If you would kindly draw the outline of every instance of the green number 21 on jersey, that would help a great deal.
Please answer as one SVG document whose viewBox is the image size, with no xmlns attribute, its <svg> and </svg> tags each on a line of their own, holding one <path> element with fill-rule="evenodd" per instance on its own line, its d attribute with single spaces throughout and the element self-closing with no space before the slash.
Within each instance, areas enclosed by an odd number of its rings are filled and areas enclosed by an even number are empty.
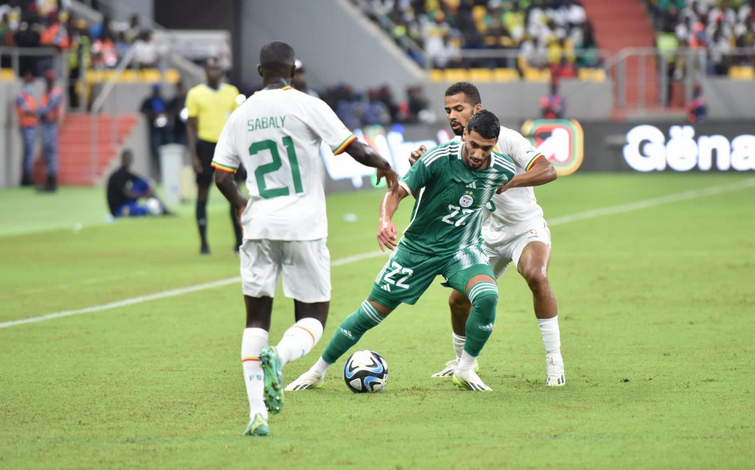
<svg viewBox="0 0 755 470">
<path fill-rule="evenodd" d="M 277 143 L 273 140 L 263 140 L 265 141 L 256 142 L 250 146 L 249 151 L 251 157 L 262 151 L 268 150 L 272 157 L 272 162 L 257 167 L 254 172 L 260 196 L 266 199 L 289 195 L 291 192 L 288 186 L 272 188 L 267 188 L 266 175 L 276 173 L 281 169 L 282 165 Z M 293 141 L 290 136 L 285 136 L 282 140 L 283 146 L 285 147 L 291 170 L 291 174 L 293 181 L 294 191 L 297 195 L 303 192 L 303 187 L 296 153 Z M 278 175 L 278 181 L 284 175 Z"/>
</svg>

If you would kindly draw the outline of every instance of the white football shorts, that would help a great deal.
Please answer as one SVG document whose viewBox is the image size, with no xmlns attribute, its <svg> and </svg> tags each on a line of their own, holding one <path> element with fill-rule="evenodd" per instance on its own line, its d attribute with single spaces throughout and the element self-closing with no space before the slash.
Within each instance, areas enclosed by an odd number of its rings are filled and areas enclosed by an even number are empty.
<svg viewBox="0 0 755 470">
<path fill-rule="evenodd" d="M 316 240 L 302 241 L 245 240 L 240 250 L 242 289 L 244 295 L 254 297 L 274 297 L 279 278 L 282 273 L 284 295 L 301 302 L 310 303 L 329 301 L 331 296 L 330 257 L 325 238 Z"/>
<path fill-rule="evenodd" d="M 487 227 L 483 227 L 483 237 L 485 241 L 483 245 L 485 251 L 488 255 L 490 264 L 495 274 L 498 279 L 506 270 L 510 262 L 513 262 L 516 267 L 524 249 L 529 243 L 536 242 L 542 242 L 551 247 L 551 236 L 550 231 L 544 219 L 535 219 L 535 220 L 522 223 L 504 228 L 505 234 L 502 238 L 499 234 L 496 238 L 500 241 L 494 245 L 488 244 L 486 234 Z"/>
</svg>

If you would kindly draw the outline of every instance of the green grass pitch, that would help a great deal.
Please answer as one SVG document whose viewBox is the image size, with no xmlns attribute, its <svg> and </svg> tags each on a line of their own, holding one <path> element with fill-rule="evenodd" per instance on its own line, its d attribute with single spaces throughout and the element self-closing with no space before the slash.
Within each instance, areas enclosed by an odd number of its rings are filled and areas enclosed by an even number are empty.
<svg viewBox="0 0 755 470">
<path fill-rule="evenodd" d="M 429 378 L 453 356 L 446 291 L 437 281 L 416 306 L 402 306 L 357 346 L 382 353 L 390 367 L 390 379 L 384 392 L 369 396 L 352 394 L 342 381 L 343 357 L 330 371 L 323 390 L 288 393 L 283 414 L 271 417 L 269 439 L 241 437 L 249 418 L 240 362 L 240 342 L 245 317 L 238 283 L 117 308 L 0 329 L 0 469 L 240 468 L 283 469 L 326 468 L 414 469 L 565 468 L 751 468 L 755 457 L 755 352 L 755 188 L 750 175 L 589 175 L 568 176 L 536 191 L 548 219 L 562 221 L 552 226 L 554 245 L 550 276 L 559 305 L 567 385 L 557 390 L 544 387 L 544 353 L 527 286 L 513 269 L 502 276 L 496 329 L 480 359 L 481 375 L 495 392 L 486 394 L 459 391 L 447 380 Z M 53 196 L 18 190 L 0 190 L 0 323 L 90 307 L 238 276 L 238 260 L 231 254 L 231 229 L 226 206 L 215 191 L 210 210 L 211 257 L 200 257 L 192 205 L 181 206 L 178 218 L 106 222 L 103 190 L 65 188 Z M 378 250 L 375 237 L 379 190 L 329 196 L 330 248 L 333 261 Z M 385 258 L 373 257 L 332 267 L 333 301 L 324 337 L 310 355 L 285 368 L 287 382 L 311 366 L 342 319 L 364 299 Z M 293 303 L 278 292 L 270 341 L 276 342 L 293 319 Z M 600 209 L 682 193 L 678 201 L 625 207 L 626 213 L 610 214 Z M 408 200 L 395 219 L 402 228 L 408 221 Z M 594 209 L 587 218 L 562 218 Z"/>
</svg>

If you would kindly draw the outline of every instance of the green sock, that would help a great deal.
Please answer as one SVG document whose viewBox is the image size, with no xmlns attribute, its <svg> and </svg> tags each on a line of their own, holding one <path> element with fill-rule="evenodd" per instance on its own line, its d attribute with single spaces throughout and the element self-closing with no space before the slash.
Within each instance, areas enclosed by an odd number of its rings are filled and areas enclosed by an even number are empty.
<svg viewBox="0 0 755 470">
<path fill-rule="evenodd" d="M 328 364 L 333 364 L 347 351 L 358 342 L 364 333 L 368 330 L 378 325 L 385 317 L 378 312 L 369 300 L 365 300 L 360 306 L 358 310 L 354 312 L 343 321 L 331 339 L 328 345 L 323 352 L 322 357 Z"/>
<path fill-rule="evenodd" d="M 464 349 L 471 356 L 478 357 L 481 351 L 488 340 L 492 333 L 496 314 L 496 308 L 498 297 L 497 285 L 489 282 L 481 282 L 473 286 L 469 291 L 468 296 L 473 306 L 472 311 L 466 323 L 466 338 Z"/>
</svg>

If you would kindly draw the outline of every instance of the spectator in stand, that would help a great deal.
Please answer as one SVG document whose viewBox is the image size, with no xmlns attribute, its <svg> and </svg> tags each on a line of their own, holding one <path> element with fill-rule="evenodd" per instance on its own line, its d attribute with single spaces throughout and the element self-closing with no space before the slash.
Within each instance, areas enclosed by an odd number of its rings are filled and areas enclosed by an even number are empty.
<svg viewBox="0 0 755 470">
<path fill-rule="evenodd" d="M 44 75 L 46 86 L 46 90 L 41 99 L 39 114 L 41 121 L 41 133 L 43 154 L 45 159 L 47 174 L 46 184 L 40 188 L 41 191 L 48 192 L 55 192 L 57 188 L 58 150 L 58 141 L 59 121 L 62 105 L 62 91 L 56 84 L 56 77 L 53 69 L 48 69 Z"/>
<path fill-rule="evenodd" d="M 34 78 L 30 70 L 26 70 L 24 74 L 24 85 L 22 90 L 16 100 L 16 105 L 19 122 L 20 131 L 23 142 L 23 170 L 21 186 L 29 186 L 33 185 L 32 176 L 34 153 L 34 148 L 37 134 L 38 118 L 38 113 L 36 100 L 33 96 L 33 84 Z"/>
<path fill-rule="evenodd" d="M 140 18 L 139 14 L 133 14 L 130 19 L 128 27 L 123 31 L 125 38 L 128 43 L 133 43 L 139 39 L 142 35 L 142 30 Z"/>
<path fill-rule="evenodd" d="M 168 103 L 168 109 L 171 117 L 172 127 L 172 142 L 183 145 L 187 145 L 186 128 L 186 121 L 188 117 L 187 111 L 185 109 L 186 93 L 184 85 L 182 81 L 178 81 L 176 85 L 174 98 Z"/>
<path fill-rule="evenodd" d="M 145 116 L 150 127 L 150 149 L 153 163 L 159 170 L 159 147 L 170 143 L 169 129 L 168 110 L 167 104 L 161 95 L 161 87 L 159 83 L 152 84 L 152 94 L 143 101 L 139 111 Z"/>
<path fill-rule="evenodd" d="M 695 86 L 693 93 L 693 98 L 689 103 L 687 109 L 687 118 L 690 123 L 701 123 L 705 121 L 707 117 L 707 108 L 702 93 L 702 89 L 699 84 Z"/>
<path fill-rule="evenodd" d="M 557 80 L 551 80 L 550 94 L 542 96 L 540 100 L 542 117 L 546 119 L 560 119 L 564 116 L 566 107 L 564 98 L 558 93 L 558 84 Z"/>
<path fill-rule="evenodd" d="M 432 110 L 430 109 L 429 100 L 424 95 L 422 87 L 418 86 L 407 88 L 408 106 L 409 115 L 408 120 L 411 122 L 418 122 L 431 123 L 435 121 L 436 117 Z"/>
<path fill-rule="evenodd" d="M 292 86 L 297 90 L 307 94 L 314 97 L 319 98 L 319 94 L 314 90 L 308 87 L 306 73 L 305 69 L 302 62 L 299 60 L 295 60 L 295 72 L 292 81 Z"/>
<path fill-rule="evenodd" d="M 389 113 L 392 122 L 396 122 L 398 117 L 398 107 L 395 103 L 393 98 L 393 94 L 390 87 L 387 85 L 383 85 L 378 91 L 378 98 L 385 106 Z"/>
<path fill-rule="evenodd" d="M 46 18 L 45 26 L 40 36 L 40 45 L 44 47 L 55 47 L 61 50 L 68 49 L 70 44 L 68 33 L 64 25 L 60 21 L 57 13 L 54 12 L 49 14 Z"/>
<path fill-rule="evenodd" d="M 128 52 L 131 47 L 131 43 L 127 42 L 126 35 L 123 31 L 116 32 L 114 43 L 115 48 L 115 52 L 119 58 L 119 62 Z"/>
<path fill-rule="evenodd" d="M 552 64 L 551 69 L 551 77 L 554 79 L 559 80 L 563 78 L 577 78 L 577 72 L 576 68 L 572 62 L 570 62 L 566 55 L 562 55 L 562 56 L 558 64 Z"/>
<path fill-rule="evenodd" d="M 101 39 L 106 36 L 113 36 L 113 33 L 111 29 L 112 19 L 109 14 L 105 14 L 101 23 L 92 26 L 90 33 L 92 39 L 94 40 Z"/>
<path fill-rule="evenodd" d="M 17 47 L 40 47 L 40 36 L 35 26 L 38 22 L 36 13 L 32 11 L 23 11 L 20 22 L 14 36 L 14 42 Z M 30 56 L 21 56 L 19 62 L 19 69 L 33 71 L 38 74 L 39 72 L 38 66 L 39 58 Z"/>
<path fill-rule="evenodd" d="M 379 94 L 379 90 L 375 89 L 370 89 L 368 92 L 368 103 L 364 106 L 364 110 L 362 120 L 362 125 L 368 126 L 369 125 L 388 125 L 390 122 L 390 115 L 386 106 L 380 99 Z"/>
<path fill-rule="evenodd" d="M 82 77 L 82 73 L 90 68 L 92 64 L 91 57 L 91 43 L 86 26 L 85 20 L 76 20 L 72 15 L 69 19 L 69 25 L 68 29 L 71 35 L 71 44 L 68 56 L 68 68 L 69 72 L 68 89 L 68 103 L 70 107 L 74 109 L 80 107 L 79 96 L 77 92 L 77 81 Z"/>
<path fill-rule="evenodd" d="M 145 31 L 141 36 L 141 38 L 133 43 L 132 47 L 134 48 L 134 62 L 141 68 L 155 68 L 158 64 L 159 57 L 156 43 L 153 40 L 152 31 Z"/>
<path fill-rule="evenodd" d="M 0 46 L 9 47 L 14 46 L 14 42 L 13 31 L 9 22 L 8 15 L 4 12 L 0 21 Z M 2 65 L 5 66 L 5 64 Z"/>
<path fill-rule="evenodd" d="M 115 47 L 112 34 L 109 30 L 104 30 L 100 37 L 94 40 L 91 50 L 91 58 L 93 67 L 97 69 L 111 69 L 117 67 L 118 61 L 119 59 Z"/>
<path fill-rule="evenodd" d="M 133 162 L 133 155 L 130 149 L 125 149 L 121 157 L 121 167 L 109 177 L 107 188 L 107 201 L 111 214 L 115 217 L 136 217 L 150 215 L 172 215 L 161 201 L 156 197 L 152 185 L 145 179 L 131 172 L 131 166 Z M 138 199 L 147 198 L 146 204 L 140 205 Z"/>
<path fill-rule="evenodd" d="M 732 39 L 726 38 L 724 30 L 724 25 L 720 21 L 714 31 L 710 43 L 710 60 L 709 64 L 710 70 L 709 72 L 715 75 L 726 75 L 731 65 L 732 59 L 730 53 L 732 50 Z"/>
</svg>

